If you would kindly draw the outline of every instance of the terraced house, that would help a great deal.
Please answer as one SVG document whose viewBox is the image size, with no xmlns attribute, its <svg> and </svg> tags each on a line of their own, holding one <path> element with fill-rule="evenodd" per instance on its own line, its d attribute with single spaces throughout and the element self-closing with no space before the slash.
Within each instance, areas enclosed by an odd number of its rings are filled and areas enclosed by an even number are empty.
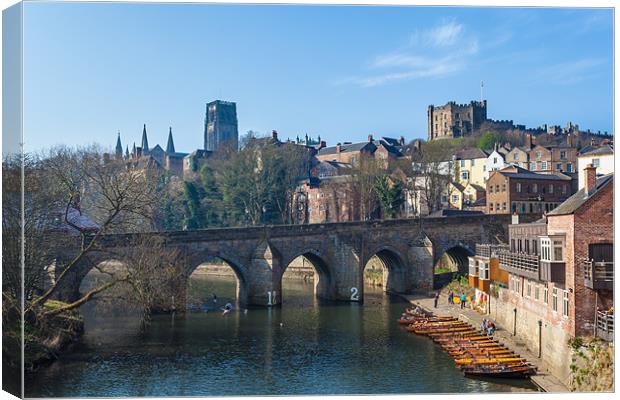
<svg viewBox="0 0 620 400">
<path fill-rule="evenodd" d="M 544 218 L 532 223 L 514 223 L 509 226 L 509 243 L 496 245 L 479 245 L 476 249 L 476 256 L 470 258 L 470 284 L 478 288 L 486 294 L 483 300 L 490 300 L 483 309 L 527 344 L 527 347 L 541 358 L 544 366 L 567 383 L 570 375 L 571 351 L 567 344 L 570 338 L 595 335 L 607 341 L 613 341 L 613 173 L 597 178 L 595 166 L 589 165 L 585 170 L 586 178 L 585 186 L 548 214 Z M 493 265 L 499 265 L 499 270 L 508 273 L 507 285 L 500 272 L 491 270 Z M 488 296 L 495 292 L 495 298 Z"/>
</svg>

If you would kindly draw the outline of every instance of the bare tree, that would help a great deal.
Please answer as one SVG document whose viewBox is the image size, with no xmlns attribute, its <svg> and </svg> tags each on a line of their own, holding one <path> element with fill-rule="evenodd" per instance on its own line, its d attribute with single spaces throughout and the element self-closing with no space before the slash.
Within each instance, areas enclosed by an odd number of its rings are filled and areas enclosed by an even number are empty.
<svg viewBox="0 0 620 400">
<path fill-rule="evenodd" d="M 55 148 L 40 164 L 49 182 L 54 185 L 62 203 L 62 221 L 79 239 L 79 245 L 75 256 L 65 265 L 60 266 L 62 271 L 57 278 L 42 295 L 33 299 L 27 310 L 44 304 L 58 289 L 66 278 L 78 267 L 81 260 L 91 252 L 97 249 L 101 236 L 107 233 L 122 231 L 136 231 L 148 229 L 154 206 L 157 202 L 156 190 L 157 172 L 147 169 L 133 168 L 121 160 L 108 159 L 95 148 L 72 150 L 65 148 Z M 95 295 L 111 286 L 109 282 L 86 294 L 83 299 L 87 301 Z M 81 299 L 73 303 L 72 308 L 78 307 L 84 303 Z M 85 218 L 87 210 L 89 218 Z"/>
</svg>

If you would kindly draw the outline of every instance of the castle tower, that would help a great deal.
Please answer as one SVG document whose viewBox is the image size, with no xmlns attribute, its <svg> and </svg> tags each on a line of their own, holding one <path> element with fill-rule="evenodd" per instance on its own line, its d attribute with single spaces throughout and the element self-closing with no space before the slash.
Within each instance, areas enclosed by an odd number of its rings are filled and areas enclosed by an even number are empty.
<svg viewBox="0 0 620 400">
<path fill-rule="evenodd" d="M 169 132 L 167 144 L 166 153 L 171 154 L 175 153 L 175 148 L 174 146 L 172 133 L 171 126 L 169 129 Z"/>
<path fill-rule="evenodd" d="M 117 141 L 115 151 L 115 155 L 116 159 L 122 159 L 123 155 L 123 151 L 120 136 L 120 131 L 119 129 L 118 134 Z"/>
<path fill-rule="evenodd" d="M 144 124 L 142 138 L 142 145 L 141 147 L 142 151 L 142 155 L 144 156 L 149 154 L 149 150 L 148 143 L 146 128 L 146 124 Z"/>
<path fill-rule="evenodd" d="M 210 151 L 216 151 L 222 147 L 229 146 L 235 150 L 238 150 L 238 124 L 236 110 L 236 103 L 218 100 L 206 104 L 206 110 L 204 136 L 204 149 Z"/>
</svg>

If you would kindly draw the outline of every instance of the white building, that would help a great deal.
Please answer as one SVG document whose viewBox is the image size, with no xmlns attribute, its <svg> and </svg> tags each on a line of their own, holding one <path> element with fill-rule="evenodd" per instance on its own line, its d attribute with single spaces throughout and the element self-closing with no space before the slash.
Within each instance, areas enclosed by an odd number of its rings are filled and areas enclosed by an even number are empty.
<svg viewBox="0 0 620 400">
<path fill-rule="evenodd" d="M 579 176 L 578 178 L 579 190 L 585 186 L 585 177 L 584 170 L 587 165 L 590 164 L 597 168 L 596 171 L 598 176 L 605 175 L 614 172 L 614 160 L 613 147 L 610 145 L 605 145 L 598 147 L 594 147 L 588 146 L 579 153 L 577 157 L 577 161 Z"/>
<path fill-rule="evenodd" d="M 503 169 L 505 165 L 505 160 L 503 155 L 496 149 L 487 157 L 486 163 L 485 174 L 485 183 L 488 178 L 491 171 Z"/>
</svg>

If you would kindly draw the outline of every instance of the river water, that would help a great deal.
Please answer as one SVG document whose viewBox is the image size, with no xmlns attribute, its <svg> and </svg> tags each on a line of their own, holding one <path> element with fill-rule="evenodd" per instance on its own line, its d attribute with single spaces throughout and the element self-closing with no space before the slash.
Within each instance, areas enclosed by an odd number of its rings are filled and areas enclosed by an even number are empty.
<svg viewBox="0 0 620 400">
<path fill-rule="evenodd" d="M 238 309 L 224 318 L 217 308 L 228 302 L 234 302 L 235 282 L 226 278 L 200 276 L 192 279 L 190 290 L 196 310 L 183 316 L 155 315 L 147 329 L 141 331 L 139 319 L 134 315 L 98 314 L 94 306 L 85 310 L 85 334 L 72 350 L 27 378 L 26 397 L 196 396 L 253 395 L 444 393 L 534 391 L 534 385 L 524 380 L 480 380 L 465 378 L 449 356 L 430 340 L 405 331 L 396 321 L 407 305 L 397 297 L 387 296 L 377 289 L 365 288 L 365 304 L 319 302 L 314 298 L 312 284 L 295 281 L 283 281 L 283 306 L 271 309 Z M 212 292 L 218 295 L 217 305 L 211 300 Z"/>
</svg>

